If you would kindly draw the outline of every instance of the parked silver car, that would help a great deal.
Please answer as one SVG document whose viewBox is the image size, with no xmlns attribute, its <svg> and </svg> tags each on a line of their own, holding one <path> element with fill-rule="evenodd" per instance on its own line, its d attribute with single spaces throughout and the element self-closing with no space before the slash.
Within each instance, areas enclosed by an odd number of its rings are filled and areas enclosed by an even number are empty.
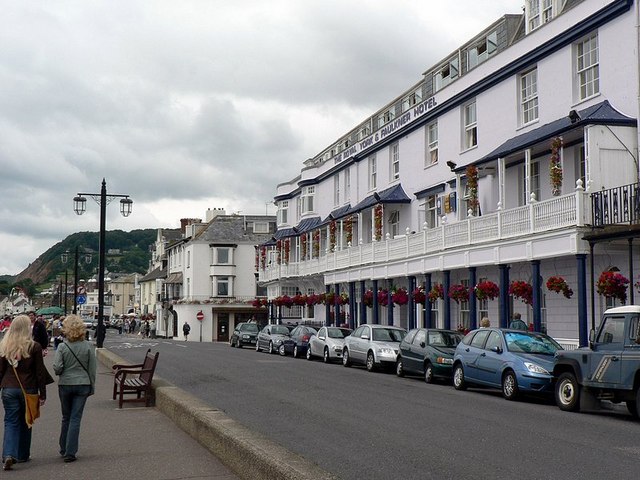
<svg viewBox="0 0 640 480">
<path fill-rule="evenodd" d="M 404 328 L 374 324 L 366 324 L 360 326 L 349 336 L 345 340 L 343 350 L 343 365 L 348 367 L 356 363 L 364 364 L 368 371 L 374 371 L 377 367 L 386 366 L 394 366 L 399 352 L 399 344 L 408 332 Z"/>
<path fill-rule="evenodd" d="M 284 340 L 290 338 L 290 331 L 288 327 L 283 325 L 267 325 L 259 332 L 256 343 L 256 351 L 266 350 L 269 353 L 276 353 Z"/>
<path fill-rule="evenodd" d="M 344 339 L 350 335 L 352 330 L 347 328 L 329 327 L 326 326 L 319 329 L 317 333 L 310 338 L 306 356 L 309 361 L 315 356 L 319 356 L 323 358 L 324 363 L 329 363 L 335 359 L 341 359 L 344 345 Z"/>
</svg>

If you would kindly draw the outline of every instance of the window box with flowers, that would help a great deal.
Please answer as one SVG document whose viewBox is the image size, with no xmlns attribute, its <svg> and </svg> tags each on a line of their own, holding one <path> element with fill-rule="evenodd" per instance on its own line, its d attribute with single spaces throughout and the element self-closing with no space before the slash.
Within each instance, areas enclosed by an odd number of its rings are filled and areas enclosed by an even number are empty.
<svg viewBox="0 0 640 480">
<path fill-rule="evenodd" d="M 532 285 L 527 282 L 523 281 L 512 281 L 509 287 L 508 293 L 514 297 L 514 298 L 518 298 L 526 304 L 531 306 L 533 303 L 533 289 Z"/>
<path fill-rule="evenodd" d="M 399 305 L 405 305 L 408 303 L 409 299 L 408 293 L 406 289 L 407 288 L 400 287 L 395 290 L 392 294 L 392 300 L 394 304 Z"/>
<path fill-rule="evenodd" d="M 630 281 L 628 279 L 618 272 L 608 270 L 601 273 L 597 283 L 597 293 L 606 297 L 615 298 L 619 299 L 622 303 L 626 303 L 627 291 L 627 287 Z"/>
<path fill-rule="evenodd" d="M 468 209 L 471 210 L 472 215 L 477 215 L 479 205 L 478 194 L 478 171 L 476 165 L 469 165 L 466 169 L 466 176 L 468 195 L 467 201 Z"/>
<path fill-rule="evenodd" d="M 383 222 L 383 207 L 380 203 L 373 208 L 374 214 L 374 239 L 379 242 L 382 238 Z"/>
<path fill-rule="evenodd" d="M 352 244 L 353 240 L 353 216 L 351 215 L 344 220 L 344 228 L 346 239 L 347 244 Z"/>
<path fill-rule="evenodd" d="M 489 280 L 485 280 L 478 283 L 475 287 L 475 295 L 478 300 L 493 300 L 499 296 L 499 288 L 497 284 Z"/>
<path fill-rule="evenodd" d="M 305 295 L 300 294 L 296 294 L 292 299 L 294 305 L 298 306 L 302 306 L 306 305 L 307 301 L 307 296 Z"/>
<path fill-rule="evenodd" d="M 551 143 L 551 154 L 549 166 L 550 184 L 553 196 L 559 196 L 561 193 L 563 178 L 563 173 L 561 161 L 560 152 L 563 146 L 563 142 L 561 137 L 554 137 Z"/>
<path fill-rule="evenodd" d="M 563 277 L 559 276 L 552 276 L 547 280 L 546 285 L 548 290 L 557 293 L 562 293 L 566 298 L 570 298 L 573 294 L 573 290 L 569 287 L 566 281 Z"/>
<path fill-rule="evenodd" d="M 420 304 L 424 305 L 426 302 L 426 295 L 424 286 L 419 286 L 412 292 L 414 301 L 416 304 Z"/>
<path fill-rule="evenodd" d="M 334 250 L 336 246 L 336 242 L 337 222 L 334 220 L 332 220 L 329 225 L 329 247 L 330 251 Z"/>
<path fill-rule="evenodd" d="M 436 282 L 428 293 L 429 302 L 434 303 L 439 299 L 443 299 L 444 297 L 444 289 L 442 284 L 437 283 Z"/>
<path fill-rule="evenodd" d="M 469 300 L 469 288 L 462 284 L 454 284 L 449 287 L 448 296 L 457 303 L 464 301 L 465 302 Z"/>
</svg>

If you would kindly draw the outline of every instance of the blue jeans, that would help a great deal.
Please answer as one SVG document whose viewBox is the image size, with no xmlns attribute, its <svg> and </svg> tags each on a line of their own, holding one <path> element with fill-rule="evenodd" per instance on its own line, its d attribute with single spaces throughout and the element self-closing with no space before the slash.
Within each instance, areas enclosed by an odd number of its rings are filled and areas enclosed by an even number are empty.
<svg viewBox="0 0 640 480">
<path fill-rule="evenodd" d="M 64 456 L 76 456 L 78 449 L 80 426 L 85 404 L 91 389 L 91 385 L 59 385 L 58 388 L 62 412 L 62 418 L 61 431 L 59 440 L 60 454 Z"/>
<path fill-rule="evenodd" d="M 5 411 L 4 422 L 4 433 L 2 459 L 4 463 L 8 456 L 18 461 L 27 461 L 30 456 L 30 450 L 32 430 L 27 425 L 25 419 L 25 403 L 24 396 L 20 388 L 3 388 L 1 394 L 3 406 Z M 27 393 L 37 393 L 37 390 L 27 389 Z"/>
</svg>

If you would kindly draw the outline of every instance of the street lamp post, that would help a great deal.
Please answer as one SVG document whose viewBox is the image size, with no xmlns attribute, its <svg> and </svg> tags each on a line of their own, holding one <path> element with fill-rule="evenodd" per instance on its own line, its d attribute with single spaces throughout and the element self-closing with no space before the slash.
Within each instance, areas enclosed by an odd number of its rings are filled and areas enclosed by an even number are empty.
<svg viewBox="0 0 640 480">
<path fill-rule="evenodd" d="M 74 210 L 76 214 L 81 215 L 86 211 L 86 196 L 91 196 L 97 202 L 100 207 L 99 259 L 98 286 L 98 321 L 96 339 L 96 344 L 98 348 L 103 348 L 105 333 L 103 314 L 104 314 L 104 282 L 105 264 L 106 208 L 107 204 L 115 198 L 120 198 L 120 212 L 124 217 L 128 217 L 131 213 L 133 201 L 129 197 L 129 195 L 107 195 L 106 182 L 103 177 L 100 194 L 92 193 L 78 193 L 74 200 Z"/>
</svg>

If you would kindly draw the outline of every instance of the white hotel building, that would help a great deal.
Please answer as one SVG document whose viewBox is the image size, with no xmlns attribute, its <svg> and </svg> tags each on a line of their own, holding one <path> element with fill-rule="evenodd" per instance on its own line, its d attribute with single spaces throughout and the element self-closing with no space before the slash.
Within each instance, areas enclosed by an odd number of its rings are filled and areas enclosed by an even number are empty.
<svg viewBox="0 0 640 480">
<path fill-rule="evenodd" d="M 259 265 L 259 280 L 267 289 L 269 298 L 300 293 L 346 292 L 351 300 L 344 308 L 349 324 L 386 323 L 404 326 L 475 327 L 484 315 L 495 325 L 506 326 L 513 312 L 520 312 L 525 321 L 557 338 L 586 344 L 588 331 L 606 307 L 620 301 L 595 292 L 599 273 L 612 269 L 631 279 L 626 300 L 634 302 L 634 264 L 639 259 L 633 241 L 640 212 L 640 194 L 638 190 L 639 30 L 639 5 L 631 0 L 526 0 L 523 15 L 506 15 L 426 71 L 411 87 L 305 163 L 298 174 L 277 186 L 278 230 L 273 240 L 264 245 L 266 260 Z M 486 278 L 501 287 L 498 299 L 478 301 L 472 288 L 468 301 L 455 302 L 446 295 L 432 303 L 387 307 L 379 305 L 375 294 L 372 309 L 361 302 L 365 290 L 425 287 L 442 284 L 446 293 L 452 284 L 475 285 Z M 525 281 L 533 287 L 533 300 L 530 306 L 508 293 L 512 281 Z M 570 299 L 547 289 L 546 279 L 562 275 L 574 292 Z M 314 316 L 331 323 L 330 308 L 321 305 L 311 309 L 297 309 L 302 321 Z M 552 155 L 562 168 L 562 182 L 554 191 L 549 174 Z M 475 165 L 477 176 L 468 168 Z"/>
</svg>

